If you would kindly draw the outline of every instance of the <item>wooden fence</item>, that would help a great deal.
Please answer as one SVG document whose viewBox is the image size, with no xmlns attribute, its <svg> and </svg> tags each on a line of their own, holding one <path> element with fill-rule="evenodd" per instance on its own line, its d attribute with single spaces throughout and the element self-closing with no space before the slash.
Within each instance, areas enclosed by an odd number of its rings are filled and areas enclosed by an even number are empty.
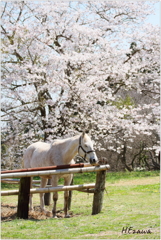
<svg viewBox="0 0 161 240">
<path fill-rule="evenodd" d="M 17 182 L 17 180 L 9 179 L 7 178 L 20 178 L 19 183 L 19 190 L 1 191 L 1 195 L 4 196 L 14 195 L 18 195 L 18 202 L 17 217 L 19 218 L 28 219 L 29 203 L 29 197 L 30 193 L 34 194 L 39 193 L 48 193 L 57 191 L 78 190 L 94 193 L 93 199 L 92 214 L 97 214 L 101 211 L 103 202 L 103 196 L 105 187 L 105 183 L 106 171 L 109 170 L 110 166 L 106 164 L 107 165 L 92 166 L 89 164 L 74 164 L 72 165 L 65 165 L 49 167 L 42 168 L 22 169 L 6 171 L 1 171 L 1 181 L 4 182 L 8 181 L 9 182 Z M 48 176 L 49 178 L 53 175 L 61 174 L 82 173 L 85 172 L 97 172 L 96 177 L 96 183 L 76 185 L 64 186 L 51 187 L 31 189 L 30 188 L 31 177 L 36 176 Z"/>
</svg>

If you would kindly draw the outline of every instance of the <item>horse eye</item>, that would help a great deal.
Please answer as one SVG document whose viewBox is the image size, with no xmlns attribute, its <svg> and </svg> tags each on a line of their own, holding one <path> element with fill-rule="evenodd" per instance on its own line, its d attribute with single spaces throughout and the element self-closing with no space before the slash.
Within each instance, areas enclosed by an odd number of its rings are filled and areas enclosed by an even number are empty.
<svg viewBox="0 0 161 240">
<path fill-rule="evenodd" d="M 88 147 L 87 143 L 86 145 L 85 143 L 85 147 Z"/>
</svg>

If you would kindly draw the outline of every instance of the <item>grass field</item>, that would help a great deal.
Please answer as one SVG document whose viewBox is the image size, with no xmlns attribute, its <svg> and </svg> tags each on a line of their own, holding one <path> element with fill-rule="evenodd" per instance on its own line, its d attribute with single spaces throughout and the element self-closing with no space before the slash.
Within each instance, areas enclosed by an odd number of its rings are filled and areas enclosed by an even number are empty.
<svg viewBox="0 0 161 240">
<path fill-rule="evenodd" d="M 73 193 L 71 212 L 73 213 L 73 217 L 68 219 L 62 218 L 55 219 L 49 218 L 23 220 L 6 218 L 1 224 L 1 238 L 4 239 L 160 239 L 160 181 L 159 172 L 155 171 L 156 172 L 134 172 L 130 173 L 126 172 L 111 173 L 107 173 L 106 190 L 108 191 L 104 193 L 104 202 L 102 212 L 96 215 L 91 215 L 93 195 L 75 191 Z M 85 174 L 77 174 L 74 179 L 74 184 L 90 183 L 95 182 L 95 173 L 87 173 Z M 17 196 L 9 196 L 7 197 L 2 197 L 1 200 L 2 205 L 10 206 L 11 208 L 16 206 L 17 202 Z M 59 193 L 58 209 L 63 209 L 63 192 Z M 15 185 L 2 184 L 2 189 L 15 189 Z M 39 198 L 37 194 L 34 197 L 34 205 L 39 207 Z M 136 231 L 146 231 L 143 233 L 133 233 L 134 229 Z M 52 205 L 47 208 L 52 210 Z M 146 233 L 147 230 L 151 233 Z"/>
</svg>

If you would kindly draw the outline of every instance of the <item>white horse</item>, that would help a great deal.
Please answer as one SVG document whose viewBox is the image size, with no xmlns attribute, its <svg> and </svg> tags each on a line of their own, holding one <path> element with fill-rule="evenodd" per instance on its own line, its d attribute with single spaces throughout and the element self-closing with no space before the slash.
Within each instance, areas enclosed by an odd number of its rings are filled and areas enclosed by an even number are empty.
<svg viewBox="0 0 161 240">
<path fill-rule="evenodd" d="M 98 160 L 95 151 L 93 150 L 93 146 L 92 142 L 90 138 L 86 133 L 82 133 L 81 135 L 61 140 L 55 140 L 52 144 L 41 142 L 37 142 L 30 145 L 27 149 L 24 155 L 24 167 L 26 168 L 43 167 L 47 166 L 60 165 L 73 164 L 74 162 L 73 158 L 78 154 L 86 161 L 94 164 L 98 162 Z M 60 175 L 51 175 L 51 181 L 52 187 L 57 187 L 59 178 L 64 178 L 64 185 L 70 185 L 74 174 L 62 174 Z M 68 212 L 68 202 L 69 192 L 65 190 L 64 195 L 64 209 L 65 217 L 69 217 Z M 54 203 L 52 212 L 55 219 L 56 217 L 56 205 L 58 198 L 58 194 L 56 191 L 53 195 L 53 199 Z M 45 211 L 44 204 L 44 193 L 40 193 L 40 205 L 41 211 Z M 42 176 L 41 179 L 41 188 L 44 188 L 46 186 L 49 176 Z M 30 210 L 34 209 L 33 208 L 32 201 L 32 195 L 30 195 Z"/>
</svg>

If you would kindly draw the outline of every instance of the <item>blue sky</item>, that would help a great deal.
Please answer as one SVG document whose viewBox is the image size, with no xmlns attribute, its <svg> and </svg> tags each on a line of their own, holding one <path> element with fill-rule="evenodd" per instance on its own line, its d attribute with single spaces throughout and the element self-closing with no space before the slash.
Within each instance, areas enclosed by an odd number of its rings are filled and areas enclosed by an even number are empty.
<svg viewBox="0 0 161 240">
<path fill-rule="evenodd" d="M 160 3 L 161 0 L 159 1 L 153 0 L 153 2 L 157 2 L 155 4 L 155 14 L 148 17 L 147 22 L 157 25 L 160 25 L 160 12 L 161 8 Z M 6 1 L 15 1 L 13 0 L 3 0 Z M 33 0 L 26 0 L 29 1 L 35 1 Z M 58 1 L 56 0 L 52 0 L 56 2 Z M 62 0 L 65 1 L 70 1 L 68 0 Z M 70 0 L 73 1 L 78 1 L 76 0 Z M 83 1 L 87 1 L 85 0 L 80 0 Z M 46 0 L 42 0 L 44 1 Z"/>
<path fill-rule="evenodd" d="M 147 22 L 151 23 L 155 25 L 160 25 L 160 13 L 161 7 L 160 6 L 160 2 L 156 2 L 158 3 L 155 3 L 155 15 L 152 15 L 148 17 Z"/>
</svg>

